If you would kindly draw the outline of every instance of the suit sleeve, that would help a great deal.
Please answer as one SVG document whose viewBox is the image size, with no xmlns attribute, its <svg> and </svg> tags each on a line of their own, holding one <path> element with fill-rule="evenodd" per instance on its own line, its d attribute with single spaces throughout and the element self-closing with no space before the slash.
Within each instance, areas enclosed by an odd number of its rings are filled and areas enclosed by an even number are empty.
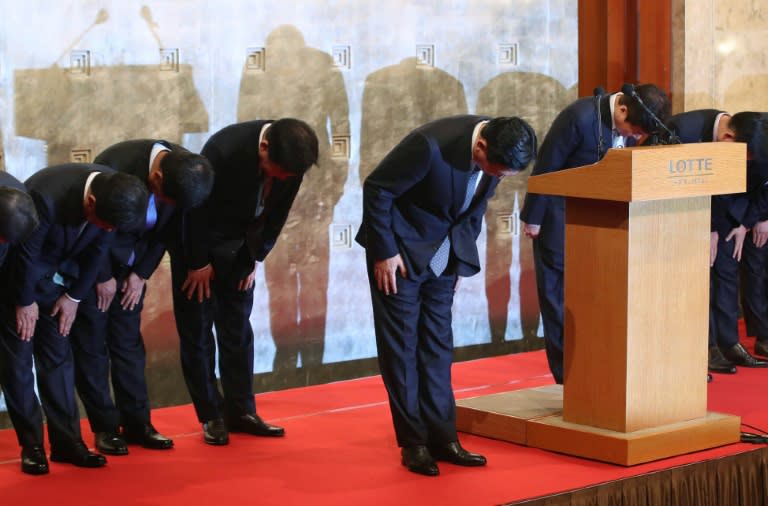
<svg viewBox="0 0 768 506">
<path fill-rule="evenodd" d="M 422 134 L 412 134 L 390 152 L 366 179 L 363 188 L 363 221 L 366 225 L 366 247 L 377 261 L 397 256 L 399 251 L 392 225 L 392 209 L 397 198 L 423 179 L 430 169 L 431 152 L 428 140 Z"/>
<path fill-rule="evenodd" d="M 39 261 L 42 248 L 52 223 L 50 208 L 39 196 L 33 194 L 36 204 L 39 220 L 39 225 L 35 230 L 32 236 L 18 246 L 16 255 L 14 255 L 16 283 L 14 293 L 14 303 L 18 306 L 27 306 L 35 302 L 35 288 L 43 274 L 39 266 Z"/>
<path fill-rule="evenodd" d="M 137 258 L 132 270 L 135 274 L 144 279 L 149 279 L 157 268 L 166 251 L 166 246 L 165 235 L 167 231 L 168 224 L 176 221 L 177 216 L 171 216 L 163 227 L 150 233 L 145 239 L 147 242 L 147 246 L 143 254 Z M 174 214 L 182 211 L 176 209 Z"/>
<path fill-rule="evenodd" d="M 77 278 L 67 290 L 67 293 L 73 298 L 80 300 L 84 298 L 93 287 L 97 281 L 102 282 L 110 278 L 103 279 L 102 273 L 104 264 L 108 261 L 108 251 L 114 237 L 115 232 L 100 231 L 88 245 L 77 256 L 77 262 L 79 266 L 79 274 Z"/>
<path fill-rule="evenodd" d="M 568 158 L 581 142 L 582 137 L 578 124 L 578 119 L 570 110 L 566 109 L 555 120 L 546 136 L 542 145 L 531 175 L 534 176 L 564 169 Z M 543 221 L 550 196 L 541 194 L 530 193 L 526 194 L 521 214 L 521 220 L 528 224 L 540 225 Z"/>
<path fill-rule="evenodd" d="M 208 232 L 210 224 L 209 219 L 209 210 L 213 203 L 214 194 L 211 194 L 202 205 L 185 212 L 181 221 L 183 229 L 183 247 L 189 268 L 193 270 L 206 266 L 210 261 L 210 240 Z M 207 143 L 202 150 L 201 154 L 207 158 L 214 169 L 223 166 L 224 162 L 219 150 L 213 143 Z"/>
</svg>

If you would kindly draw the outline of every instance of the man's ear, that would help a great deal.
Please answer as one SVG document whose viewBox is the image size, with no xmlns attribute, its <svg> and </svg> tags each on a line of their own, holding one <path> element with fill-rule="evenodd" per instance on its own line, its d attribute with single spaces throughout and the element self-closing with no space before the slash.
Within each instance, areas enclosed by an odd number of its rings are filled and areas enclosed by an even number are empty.
<svg viewBox="0 0 768 506">
<path fill-rule="evenodd" d="M 162 188 L 163 177 L 163 173 L 161 169 L 157 169 L 150 172 L 149 177 L 150 182 L 158 188 Z"/>
<path fill-rule="evenodd" d="M 90 211 L 94 211 L 95 210 L 96 202 L 96 198 L 94 194 L 90 192 L 89 192 L 85 200 L 86 208 L 90 210 Z"/>
</svg>

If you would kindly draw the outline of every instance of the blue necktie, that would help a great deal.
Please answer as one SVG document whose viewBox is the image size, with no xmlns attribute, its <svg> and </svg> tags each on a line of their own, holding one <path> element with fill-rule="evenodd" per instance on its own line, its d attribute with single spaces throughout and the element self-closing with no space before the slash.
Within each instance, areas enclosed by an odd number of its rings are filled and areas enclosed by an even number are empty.
<svg viewBox="0 0 768 506">
<path fill-rule="evenodd" d="M 149 231 L 156 225 L 157 219 L 157 210 L 155 196 L 154 194 L 150 193 L 148 204 L 147 212 L 145 222 L 145 231 Z M 127 265 L 132 266 L 135 261 L 135 251 L 132 251 L 128 260 Z"/>
<path fill-rule="evenodd" d="M 148 202 L 148 206 L 145 225 L 145 230 L 149 230 L 153 228 L 157 221 L 157 210 L 155 198 L 155 194 L 150 194 Z"/>
<path fill-rule="evenodd" d="M 448 264 L 450 253 L 450 239 L 447 235 L 431 260 L 429 265 L 431 269 L 436 276 L 440 276 L 444 271 Z M 474 170 L 470 176 L 464 201 L 459 213 L 460 214 L 464 213 L 468 208 L 475 193 L 478 178 L 481 174 L 481 170 Z"/>
</svg>

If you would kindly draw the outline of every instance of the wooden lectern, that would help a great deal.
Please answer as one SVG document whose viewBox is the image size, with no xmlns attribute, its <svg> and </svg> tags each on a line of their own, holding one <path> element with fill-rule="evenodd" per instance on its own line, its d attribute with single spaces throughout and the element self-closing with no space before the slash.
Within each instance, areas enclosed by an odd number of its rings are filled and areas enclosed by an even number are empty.
<svg viewBox="0 0 768 506">
<path fill-rule="evenodd" d="M 560 452 L 625 465 L 631 465 L 739 441 L 741 420 L 736 416 L 707 412 L 707 375 L 709 291 L 710 195 L 744 192 L 746 185 L 746 147 L 740 143 L 704 143 L 609 150 L 603 160 L 593 165 L 529 177 L 529 192 L 566 196 L 565 265 L 565 357 L 562 405 L 553 408 L 559 387 L 554 386 L 457 401 L 457 426 L 461 430 Z"/>
</svg>

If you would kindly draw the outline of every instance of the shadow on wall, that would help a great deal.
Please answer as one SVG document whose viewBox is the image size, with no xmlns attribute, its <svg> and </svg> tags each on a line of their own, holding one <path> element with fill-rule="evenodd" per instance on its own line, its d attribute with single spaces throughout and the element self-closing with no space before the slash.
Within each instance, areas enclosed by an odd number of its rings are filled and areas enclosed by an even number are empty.
<svg viewBox="0 0 768 506">
<path fill-rule="evenodd" d="M 492 343 L 523 339 L 526 347 L 540 347 L 537 338 L 539 315 L 531 241 L 521 234 L 518 213 L 523 204 L 530 168 L 519 176 L 505 178 L 499 185 L 494 196 L 489 202 L 485 218 L 487 230 L 487 242 L 485 271 L 489 324 L 492 335 Z M 546 134 L 551 123 L 560 111 L 576 98 L 576 88 L 568 90 L 558 81 L 543 74 L 521 72 L 508 72 L 495 77 L 480 90 L 477 101 L 477 113 L 489 116 L 518 116 L 530 123 L 535 130 L 540 144 Z"/>
<path fill-rule="evenodd" d="M 178 59 L 146 65 L 91 66 L 88 53 L 75 51 L 73 59 L 78 64 L 66 69 L 57 65 L 42 69 L 23 69 L 15 72 L 15 134 L 45 141 L 47 145 L 47 164 L 52 165 L 72 161 L 89 162 L 106 147 L 124 140 L 140 138 L 158 138 L 181 144 L 183 133 L 208 132 L 208 114 L 194 84 L 191 65 L 178 65 Z M 154 404 L 159 405 L 189 402 L 179 368 L 178 355 L 178 339 L 172 313 L 170 290 L 170 268 L 166 257 L 149 281 L 142 319 L 142 329 L 147 347 L 147 371 L 150 394 Z M 101 9 L 93 23 L 63 51 L 60 60 L 71 51 L 91 28 L 108 20 L 108 11 Z M 145 6 L 136 14 L 143 18 L 159 48 L 163 47 L 149 8 Z"/>
<path fill-rule="evenodd" d="M 276 374 L 293 371 L 300 366 L 304 368 L 320 366 L 323 360 L 329 276 L 329 230 L 335 207 L 342 195 L 349 168 L 349 105 L 343 76 L 329 54 L 306 46 L 301 32 L 293 26 L 283 25 L 270 32 L 265 45 L 263 69 L 252 69 L 247 63 L 243 66 L 237 115 L 238 121 L 295 117 L 305 121 L 317 132 L 319 143 L 319 158 L 317 166 L 310 169 L 305 177 L 278 241 L 264 263 L 265 277 L 269 293 L 270 328 L 276 349 L 272 370 Z M 332 157 L 332 139 L 336 139 L 339 153 Z"/>
<path fill-rule="evenodd" d="M 439 69 L 425 65 L 420 65 L 415 57 L 402 60 L 399 64 L 383 68 L 369 75 L 366 79 L 363 93 L 360 150 L 360 164 L 359 175 L 361 183 L 392 148 L 404 138 L 414 128 L 436 119 L 469 112 L 462 83 L 454 77 Z"/>
<path fill-rule="evenodd" d="M 742 76 L 734 80 L 729 86 L 725 94 L 723 106 L 732 113 L 743 111 L 768 111 L 768 96 L 765 92 L 768 88 L 768 75 L 764 74 Z"/>
</svg>

